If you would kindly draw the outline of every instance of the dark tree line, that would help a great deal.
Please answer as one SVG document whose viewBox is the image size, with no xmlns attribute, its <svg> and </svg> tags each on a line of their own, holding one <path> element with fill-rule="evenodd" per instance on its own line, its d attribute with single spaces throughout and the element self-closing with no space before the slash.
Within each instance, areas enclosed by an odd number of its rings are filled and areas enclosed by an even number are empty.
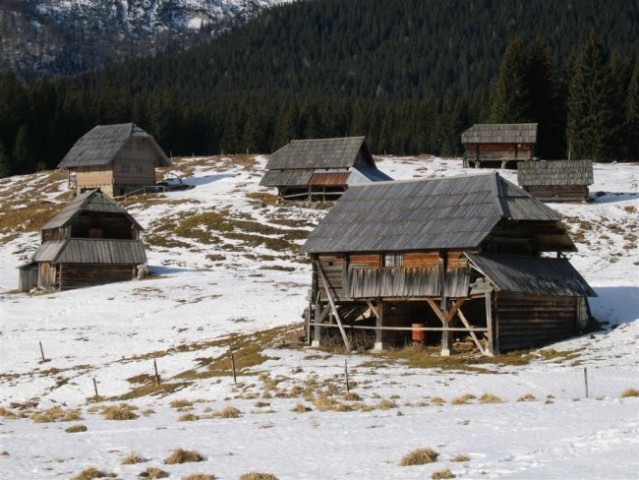
<svg viewBox="0 0 639 480">
<path fill-rule="evenodd" d="M 638 57 L 634 43 L 629 48 L 626 37 L 636 40 L 637 10 L 630 2 L 606 2 L 598 21 L 617 25 L 606 38 L 614 42 L 615 52 L 592 29 L 590 35 L 579 28 L 600 0 L 581 0 L 579 9 L 562 11 L 570 1 L 494 2 L 443 2 L 427 0 L 383 0 L 370 9 L 370 2 L 326 0 L 297 3 L 280 7 L 205 46 L 184 53 L 137 60 L 71 78 L 62 78 L 22 85 L 13 75 L 0 78 L 0 172 L 4 175 L 55 167 L 75 141 L 95 125 L 133 121 L 153 135 L 167 152 L 178 155 L 273 151 L 292 139 L 364 135 L 373 153 L 460 155 L 460 133 L 475 122 L 539 122 L 538 155 L 544 158 L 590 158 L 601 161 L 638 159 L 639 111 Z M 530 25 L 548 28 L 549 12 L 562 13 L 573 21 L 554 26 L 563 40 L 549 43 L 546 36 L 532 35 Z M 495 24 L 493 32 L 513 32 L 498 42 L 477 23 L 478 19 Z M 568 49 L 567 36 L 574 41 L 572 50 Z M 435 29 L 431 16 L 439 20 Z"/>
</svg>

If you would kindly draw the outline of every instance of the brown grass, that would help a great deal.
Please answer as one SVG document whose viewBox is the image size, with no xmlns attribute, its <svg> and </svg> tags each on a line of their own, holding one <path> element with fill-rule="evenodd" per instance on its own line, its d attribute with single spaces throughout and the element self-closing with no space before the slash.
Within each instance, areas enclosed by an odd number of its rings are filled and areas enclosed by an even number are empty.
<svg viewBox="0 0 639 480">
<path fill-rule="evenodd" d="M 467 393 L 459 397 L 455 398 L 450 402 L 454 405 L 461 405 L 470 403 L 470 401 L 475 399 L 478 398 L 474 395 L 469 393 Z"/>
<path fill-rule="evenodd" d="M 440 454 L 429 448 L 421 448 L 412 451 L 404 456 L 401 460 L 400 465 L 403 466 L 407 466 L 422 465 L 435 462 Z"/>
<path fill-rule="evenodd" d="M 297 403 L 291 410 L 292 412 L 299 413 L 305 413 L 313 410 L 309 407 L 301 403 Z"/>
<path fill-rule="evenodd" d="M 148 467 L 147 469 L 138 474 L 139 477 L 149 479 L 154 479 L 165 478 L 169 476 L 167 472 L 156 467 Z"/>
<path fill-rule="evenodd" d="M 182 480 L 216 480 L 216 478 L 214 475 L 206 474 L 191 474 L 182 478 Z"/>
<path fill-rule="evenodd" d="M 31 415 L 31 419 L 36 423 L 67 422 L 81 420 L 80 412 L 76 409 L 65 410 L 60 407 L 56 406 L 41 412 L 38 412 Z"/>
<path fill-rule="evenodd" d="M 529 393 L 526 394 L 518 398 L 517 402 L 527 402 L 536 401 L 536 400 L 535 396 Z"/>
<path fill-rule="evenodd" d="M 85 425 L 81 424 L 78 424 L 70 426 L 64 430 L 66 431 L 64 432 L 71 433 L 76 433 L 83 432 L 87 431 L 87 427 Z"/>
<path fill-rule="evenodd" d="M 622 398 L 635 397 L 639 397 L 639 390 L 633 388 L 629 388 L 620 393 L 620 397 Z"/>
<path fill-rule="evenodd" d="M 479 398 L 479 402 L 482 403 L 503 403 L 503 400 L 497 396 L 493 394 L 489 393 L 485 393 Z"/>
<path fill-rule="evenodd" d="M 147 462 L 148 460 L 135 452 L 131 452 L 126 456 L 122 459 L 121 464 L 124 465 L 129 465 Z"/>
<path fill-rule="evenodd" d="M 177 399 L 179 400 L 174 400 L 170 402 L 170 406 L 173 408 L 182 408 L 189 407 L 193 405 L 193 402 L 188 400 L 182 399 Z"/>
<path fill-rule="evenodd" d="M 119 405 L 113 406 L 104 407 L 102 411 L 103 417 L 107 420 L 114 420 L 118 421 L 131 420 L 138 418 L 138 414 L 134 413 L 137 408 L 131 405 L 123 403 Z"/>
<path fill-rule="evenodd" d="M 197 415 L 190 413 L 183 413 L 178 419 L 178 421 L 196 421 L 200 419 L 201 418 Z"/>
<path fill-rule="evenodd" d="M 232 406 L 229 406 L 216 413 L 215 417 L 216 416 L 223 418 L 239 418 L 241 414 L 240 410 Z"/>
<path fill-rule="evenodd" d="M 470 457 L 466 454 L 459 454 L 452 458 L 451 457 L 451 461 L 454 462 L 465 462 L 470 460 Z"/>
<path fill-rule="evenodd" d="M 276 476 L 269 473 L 251 472 L 241 475 L 238 480 L 279 480 Z"/>
<path fill-rule="evenodd" d="M 197 462 L 204 461 L 206 457 L 204 457 L 196 451 L 192 450 L 185 450 L 178 447 L 171 454 L 171 455 L 164 460 L 164 464 L 179 464 L 191 462 Z"/>
<path fill-rule="evenodd" d="M 15 419 L 20 418 L 20 415 L 19 415 L 8 409 L 4 407 L 0 407 L 0 417 L 2 417 L 6 419 Z"/>
<path fill-rule="evenodd" d="M 97 478 L 108 478 L 106 477 L 113 478 L 117 476 L 112 473 L 106 473 L 93 467 L 89 467 L 84 470 L 70 480 L 91 480 Z"/>
<path fill-rule="evenodd" d="M 431 479 L 436 480 L 443 480 L 456 478 L 456 475 L 448 469 L 437 471 L 436 471 L 431 474 Z"/>
</svg>

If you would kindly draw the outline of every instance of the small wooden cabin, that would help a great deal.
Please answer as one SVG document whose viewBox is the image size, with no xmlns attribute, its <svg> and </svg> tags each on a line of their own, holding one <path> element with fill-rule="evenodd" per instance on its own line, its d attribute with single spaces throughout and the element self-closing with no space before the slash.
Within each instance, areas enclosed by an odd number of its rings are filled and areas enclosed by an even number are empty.
<svg viewBox="0 0 639 480">
<path fill-rule="evenodd" d="M 594 183 L 593 166 L 592 160 L 538 160 L 540 161 L 524 162 L 518 164 L 518 184 L 525 190 L 544 202 L 587 202 L 589 198 L 589 186 Z"/>
<path fill-rule="evenodd" d="M 35 253 L 30 263 L 20 267 L 20 291 L 29 291 L 34 288 L 62 290 L 134 279 L 138 276 L 140 267 L 146 264 L 146 255 L 139 234 L 143 229 L 127 212 L 108 196 L 96 189 L 79 195 L 44 226 L 41 232 L 41 245 Z"/>
<path fill-rule="evenodd" d="M 464 167 L 471 167 L 508 168 L 514 167 L 518 162 L 533 160 L 534 156 L 534 149 L 537 139 L 537 123 L 527 123 L 525 124 L 476 124 L 462 133 L 461 139 L 464 147 Z"/>
<path fill-rule="evenodd" d="M 155 171 L 157 167 L 168 166 L 172 163 L 151 135 L 133 123 L 101 125 L 95 127 L 78 140 L 57 167 L 67 169 L 69 188 L 79 194 L 86 190 L 97 189 L 112 197 L 118 197 L 156 183 Z"/>
<path fill-rule="evenodd" d="M 326 201 L 336 200 L 349 186 L 392 179 L 378 169 L 366 145 L 364 137 L 345 138 L 295 140 L 273 153 L 266 166 L 266 172 L 260 183 L 261 186 L 277 188 L 279 198 L 289 200 Z"/>
<path fill-rule="evenodd" d="M 454 339 L 470 340 L 485 354 L 539 345 L 567 338 L 582 331 L 589 319 L 588 296 L 596 295 L 562 253 L 576 250 L 558 213 L 496 173 L 481 175 L 412 181 L 382 182 L 350 188 L 310 235 L 302 250 L 309 255 L 312 263 L 312 284 L 306 321 L 308 338 L 317 346 L 339 331 L 348 350 L 353 342 L 380 350 L 388 345 L 402 346 L 414 340 L 442 346 L 442 354 L 449 354 Z"/>
</svg>

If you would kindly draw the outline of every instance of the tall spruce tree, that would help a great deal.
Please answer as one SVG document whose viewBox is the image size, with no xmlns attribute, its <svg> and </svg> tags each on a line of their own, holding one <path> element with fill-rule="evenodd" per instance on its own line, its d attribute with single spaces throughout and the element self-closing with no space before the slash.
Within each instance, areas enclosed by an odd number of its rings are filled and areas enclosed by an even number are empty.
<svg viewBox="0 0 639 480">
<path fill-rule="evenodd" d="M 639 59 L 635 58 L 635 63 L 633 72 L 629 84 L 626 105 L 626 120 L 625 118 L 626 143 L 627 147 L 626 156 L 627 160 L 639 160 Z"/>
<path fill-rule="evenodd" d="M 526 51 L 524 42 L 521 36 L 516 36 L 509 42 L 500 65 L 499 72 L 494 87 L 494 98 L 490 118 L 491 123 L 519 123 L 529 121 L 530 101 L 530 95 L 529 84 L 527 80 L 528 70 L 526 62 Z"/>
<path fill-rule="evenodd" d="M 615 131 L 615 116 L 619 113 L 614 111 L 615 90 L 607 60 L 604 46 L 596 33 L 592 31 L 586 43 L 581 49 L 570 73 L 568 98 L 567 103 L 567 136 L 569 152 L 569 157 L 573 159 L 591 159 L 597 161 L 610 161 L 613 157 L 613 135 Z"/>
</svg>

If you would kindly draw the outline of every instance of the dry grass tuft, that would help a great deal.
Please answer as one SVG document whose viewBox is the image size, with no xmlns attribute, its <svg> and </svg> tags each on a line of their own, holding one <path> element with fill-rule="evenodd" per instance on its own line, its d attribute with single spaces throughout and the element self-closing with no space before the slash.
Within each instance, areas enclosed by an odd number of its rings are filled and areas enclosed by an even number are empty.
<svg viewBox="0 0 639 480">
<path fill-rule="evenodd" d="M 437 396 L 435 397 L 430 398 L 430 403 L 433 405 L 437 406 L 441 406 L 445 404 L 447 402 L 442 398 Z"/>
<path fill-rule="evenodd" d="M 98 468 L 90 467 L 84 470 L 70 480 L 91 480 L 97 478 L 113 478 L 117 476 L 112 473 L 106 473 L 97 469 Z"/>
<path fill-rule="evenodd" d="M 357 393 L 353 392 L 349 392 L 345 394 L 344 393 L 343 399 L 347 401 L 361 401 L 361 398 Z"/>
<path fill-rule="evenodd" d="M 476 399 L 476 396 L 472 394 L 467 393 L 459 397 L 455 398 L 450 402 L 454 405 L 461 405 L 470 403 L 470 401 Z"/>
<path fill-rule="evenodd" d="M 490 393 L 485 393 L 479 398 L 479 402 L 482 403 L 503 403 L 502 399 L 495 395 Z"/>
<path fill-rule="evenodd" d="M 83 432 L 87 431 L 87 427 L 85 425 L 81 424 L 78 424 L 70 426 L 64 430 L 66 431 L 64 432 L 71 433 L 76 433 Z"/>
<path fill-rule="evenodd" d="M 465 462 L 470 460 L 470 457 L 466 454 L 459 454 L 452 458 L 451 457 L 451 461 L 454 462 Z"/>
<path fill-rule="evenodd" d="M 5 450 L 1 451 L 0 452 L 0 456 L 10 456 L 9 452 Z"/>
<path fill-rule="evenodd" d="M 299 413 L 305 413 L 313 410 L 309 407 L 301 403 L 297 403 L 291 410 L 292 412 Z"/>
<path fill-rule="evenodd" d="M 171 455 L 164 460 L 164 464 L 179 464 L 191 462 L 197 462 L 204 461 L 206 457 L 204 457 L 196 451 L 190 450 L 192 451 L 182 449 L 177 447 L 171 454 Z"/>
<path fill-rule="evenodd" d="M 124 465 L 130 465 L 147 462 L 149 460 L 145 458 L 135 452 L 132 452 L 122 459 L 121 464 Z"/>
<path fill-rule="evenodd" d="M 197 415 L 190 413 L 183 413 L 178 419 L 178 421 L 196 421 L 200 419 L 201 418 Z"/>
<path fill-rule="evenodd" d="M 118 421 L 131 420 L 138 418 L 138 414 L 134 413 L 137 407 L 124 403 L 120 404 L 120 405 L 104 407 L 102 411 L 103 417 L 107 420 L 114 420 Z"/>
<path fill-rule="evenodd" d="M 456 478 L 456 475 L 448 469 L 437 471 L 436 471 L 431 474 L 431 479 L 436 480 L 440 480 L 451 479 Z"/>
<path fill-rule="evenodd" d="M 16 419 L 21 417 L 17 414 L 10 410 L 5 408 L 6 407 L 0 407 L 0 417 L 2 417 L 6 419 Z"/>
<path fill-rule="evenodd" d="M 75 409 L 65 410 L 60 407 L 56 406 L 41 412 L 38 412 L 31 415 L 31 419 L 36 423 L 66 422 L 71 421 L 81 420 L 80 411 Z"/>
<path fill-rule="evenodd" d="M 238 480 L 278 480 L 278 478 L 274 475 L 267 473 L 252 472 L 241 475 Z"/>
<path fill-rule="evenodd" d="M 621 398 L 635 397 L 639 397 L 639 390 L 632 388 L 628 388 L 623 391 L 620 395 Z"/>
<path fill-rule="evenodd" d="M 206 474 L 191 474 L 182 478 L 182 480 L 216 480 L 216 478 L 214 475 Z"/>
<path fill-rule="evenodd" d="M 436 461 L 439 454 L 433 450 L 429 448 L 420 448 L 422 449 L 417 449 L 405 455 L 402 459 L 400 463 L 401 466 L 407 466 L 422 465 L 434 462 Z"/>
<path fill-rule="evenodd" d="M 536 401 L 536 400 L 535 396 L 529 393 L 528 393 L 518 398 L 517 402 L 529 402 Z"/>
<path fill-rule="evenodd" d="M 174 400 L 170 402 L 170 406 L 173 408 L 180 408 L 191 407 L 193 404 L 193 402 L 188 400 L 182 399 L 177 399 L 179 400 Z"/>
<path fill-rule="evenodd" d="M 159 468 L 155 467 L 148 467 L 147 469 L 138 474 L 139 477 L 149 479 L 154 479 L 165 478 L 169 476 L 167 472 Z"/>
<path fill-rule="evenodd" d="M 223 418 L 239 418 L 241 414 L 241 411 L 235 407 L 231 406 L 228 406 L 221 410 L 222 411 L 217 412 L 216 416 Z"/>
</svg>

